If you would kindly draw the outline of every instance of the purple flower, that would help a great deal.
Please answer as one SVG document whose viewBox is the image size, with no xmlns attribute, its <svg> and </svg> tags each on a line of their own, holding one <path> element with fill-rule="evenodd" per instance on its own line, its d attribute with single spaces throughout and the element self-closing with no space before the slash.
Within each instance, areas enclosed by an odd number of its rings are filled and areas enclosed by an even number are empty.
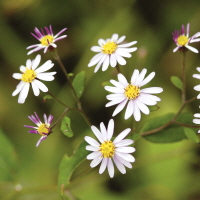
<svg viewBox="0 0 200 200">
<path fill-rule="evenodd" d="M 179 31 L 175 30 L 173 34 L 172 32 L 173 38 L 173 39 L 175 43 L 177 46 L 178 47 L 174 48 L 173 52 L 176 52 L 177 50 L 184 51 L 188 49 L 194 52 L 194 53 L 198 53 L 198 50 L 196 48 L 192 47 L 189 45 L 190 43 L 199 42 L 200 40 L 200 38 L 196 38 L 200 36 L 200 32 L 198 32 L 191 37 L 189 37 L 189 33 L 190 25 L 188 22 L 187 27 L 185 32 L 185 28 L 183 24 L 182 26 L 181 33 Z"/>
<path fill-rule="evenodd" d="M 42 123 L 40 119 L 36 113 L 37 112 L 34 112 L 35 116 L 33 115 L 27 117 L 31 120 L 31 121 L 37 125 L 36 127 L 27 125 L 24 125 L 24 127 L 30 128 L 35 130 L 30 130 L 27 132 L 41 135 L 41 137 L 38 141 L 36 145 L 36 147 L 38 147 L 42 140 L 46 139 L 48 135 L 52 132 L 50 126 L 52 122 L 54 117 L 51 115 L 50 114 L 48 118 L 46 114 L 44 114 L 43 118 L 44 116 L 44 123 Z"/>
<path fill-rule="evenodd" d="M 62 29 L 61 31 L 54 36 L 51 24 L 48 29 L 48 27 L 44 27 L 46 34 L 45 33 L 43 29 L 41 29 L 41 32 L 36 26 L 34 30 L 35 31 L 35 35 L 34 33 L 31 33 L 36 39 L 40 41 L 40 44 L 30 45 L 32 46 L 27 47 L 27 49 L 32 49 L 31 51 L 30 51 L 26 54 L 28 55 L 41 49 L 44 49 L 44 53 L 46 53 L 49 48 L 57 48 L 57 45 L 54 43 L 64 38 L 68 36 L 66 35 L 65 35 L 58 37 L 58 36 L 64 32 L 67 28 Z M 31 48 L 35 48 L 33 49 Z"/>
</svg>

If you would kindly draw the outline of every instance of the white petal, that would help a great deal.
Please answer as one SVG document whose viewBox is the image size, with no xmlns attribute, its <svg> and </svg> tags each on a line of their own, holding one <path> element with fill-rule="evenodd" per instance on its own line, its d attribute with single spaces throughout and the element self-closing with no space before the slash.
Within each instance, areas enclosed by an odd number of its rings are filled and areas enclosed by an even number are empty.
<svg viewBox="0 0 200 200">
<path fill-rule="evenodd" d="M 100 153 L 102 152 L 96 151 L 91 153 L 86 157 L 88 160 L 91 160 L 96 158 L 101 157 L 102 154 Z"/>
<path fill-rule="evenodd" d="M 117 115 L 120 111 L 122 111 L 126 104 L 128 100 L 129 99 L 126 99 L 118 105 L 115 109 L 112 115 L 113 116 Z"/>
<path fill-rule="evenodd" d="M 125 89 L 124 88 L 125 86 L 124 87 L 124 83 L 123 85 L 122 83 L 115 80 L 110 80 L 110 82 L 116 87 Z M 128 83 L 125 78 L 125 83 L 126 81 L 128 85 Z"/>
<path fill-rule="evenodd" d="M 113 34 L 110 40 L 116 42 L 119 36 L 118 34 Z"/>
<path fill-rule="evenodd" d="M 35 70 L 37 74 L 43 72 L 47 71 L 53 67 L 54 65 L 54 63 L 53 63 L 49 60 L 47 61 L 37 69 Z"/>
<path fill-rule="evenodd" d="M 135 69 L 132 75 L 131 80 L 131 84 L 133 85 L 137 85 L 135 84 L 137 79 L 137 78 L 139 75 L 139 70 L 137 69 Z"/>
<path fill-rule="evenodd" d="M 86 148 L 86 150 L 91 151 L 98 151 L 99 149 L 99 147 L 95 147 L 90 145 L 87 145 Z"/>
<path fill-rule="evenodd" d="M 124 87 L 127 87 L 129 84 L 126 78 L 125 79 L 125 75 L 124 77 L 120 72 L 117 76 L 120 83 L 124 85 Z"/>
<path fill-rule="evenodd" d="M 116 144 L 118 143 L 128 135 L 131 130 L 132 129 L 128 128 L 126 129 L 119 134 L 114 140 L 113 143 Z"/>
<path fill-rule="evenodd" d="M 126 64 L 126 60 L 121 56 L 119 54 L 115 53 L 117 61 L 120 65 L 125 65 Z"/>
<path fill-rule="evenodd" d="M 146 84 L 150 82 L 154 77 L 155 76 L 155 72 L 150 73 L 140 84 L 140 88 L 141 87 Z"/>
<path fill-rule="evenodd" d="M 108 141 L 110 141 L 113 135 L 114 129 L 114 120 L 112 119 L 111 118 L 108 124 L 107 133 L 108 133 L 107 136 Z"/>
<path fill-rule="evenodd" d="M 104 89 L 110 92 L 115 93 L 119 93 L 123 94 L 124 93 L 124 89 L 122 88 L 118 88 L 110 86 L 105 86 Z"/>
<path fill-rule="evenodd" d="M 116 56 L 115 54 L 111 54 L 110 57 L 110 63 L 111 67 L 115 67 L 117 65 L 117 61 Z"/>
<path fill-rule="evenodd" d="M 108 160 L 108 158 L 103 158 L 99 171 L 99 174 L 102 174 L 105 170 L 107 166 Z"/>
<path fill-rule="evenodd" d="M 105 59 L 102 66 L 102 71 L 106 71 L 108 69 L 109 63 L 109 55 L 106 55 Z"/>
<path fill-rule="evenodd" d="M 115 94 L 110 94 L 105 97 L 109 100 L 123 99 L 127 98 L 126 97 L 125 95 L 120 93 L 115 93 L 117 94 L 113 93 Z"/>
<path fill-rule="evenodd" d="M 119 48 L 114 52 L 117 54 L 123 57 L 130 58 L 132 55 L 129 53 L 125 51 L 122 51 L 124 50 Z"/>
<path fill-rule="evenodd" d="M 37 96 L 40 94 L 40 91 L 36 83 L 34 82 L 36 81 L 32 81 L 32 83 L 31 83 L 34 95 Z"/>
<path fill-rule="evenodd" d="M 117 98 L 117 99 L 111 101 L 104 106 L 109 107 L 120 103 L 126 99 L 127 98 L 122 96 L 121 98 Z"/>
<path fill-rule="evenodd" d="M 176 52 L 180 47 L 178 45 L 177 47 L 173 49 L 173 52 Z"/>
<path fill-rule="evenodd" d="M 106 58 L 107 56 L 107 54 L 104 54 L 99 62 L 95 68 L 94 73 L 96 73 L 99 69 Z"/>
<path fill-rule="evenodd" d="M 200 85 L 196 85 L 198 86 L 194 86 L 194 90 L 199 91 L 200 91 Z"/>
<path fill-rule="evenodd" d="M 133 147 L 120 147 L 115 149 L 116 152 L 127 153 L 131 153 L 135 152 L 135 148 Z"/>
<path fill-rule="evenodd" d="M 97 64 L 102 58 L 104 54 L 102 53 L 98 53 L 100 54 L 95 55 L 90 61 L 88 65 L 88 67 L 91 67 Z"/>
<path fill-rule="evenodd" d="M 27 83 L 23 85 L 25 86 L 22 88 L 18 98 L 18 103 L 22 104 L 23 103 L 24 103 L 28 95 L 29 90 L 30 86 L 30 85 L 31 84 Z"/>
<path fill-rule="evenodd" d="M 199 79 L 200 79 L 200 74 L 194 74 L 193 77 Z"/>
<path fill-rule="evenodd" d="M 134 110 L 133 115 L 136 121 L 140 121 L 141 117 L 141 114 L 139 109 L 136 103 L 134 105 Z"/>
<path fill-rule="evenodd" d="M 114 162 L 118 169 L 122 174 L 125 174 L 126 172 L 126 170 L 123 164 L 118 160 L 116 156 L 115 155 L 113 159 L 114 161 Z"/>
<path fill-rule="evenodd" d="M 97 147 L 101 146 L 100 145 L 96 140 L 88 136 L 84 136 L 86 137 L 84 138 L 86 142 L 87 142 L 91 145 Z"/>
<path fill-rule="evenodd" d="M 151 87 L 149 88 L 141 89 L 142 94 L 143 93 L 152 94 L 157 94 L 162 92 L 164 90 L 160 87 Z"/>
<path fill-rule="evenodd" d="M 107 137 L 108 139 L 107 134 L 108 136 L 106 128 L 103 122 L 100 123 L 100 128 L 104 141 L 106 141 L 108 140 Z"/>
<path fill-rule="evenodd" d="M 118 44 L 124 41 L 126 37 L 127 36 L 122 36 L 115 42 Z"/>
<path fill-rule="evenodd" d="M 91 166 L 92 168 L 97 166 L 102 160 L 104 158 L 100 157 L 95 158 L 90 164 L 90 168 Z"/>
<path fill-rule="evenodd" d="M 27 82 L 20 81 L 20 82 L 17 86 L 15 90 L 12 94 L 12 96 L 16 96 L 22 89 L 26 83 Z"/>
<path fill-rule="evenodd" d="M 200 113 L 196 113 L 195 115 L 194 113 L 194 117 L 200 118 Z"/>
<path fill-rule="evenodd" d="M 50 72 L 48 73 L 42 73 L 37 75 L 37 78 L 41 80 L 47 81 L 51 81 L 55 79 L 54 76 L 51 75 L 53 75 L 57 72 Z"/>
<path fill-rule="evenodd" d="M 115 142 L 115 147 L 118 147 L 127 146 L 134 143 L 135 142 L 131 139 L 126 139 L 122 140 L 116 144 Z"/>
<path fill-rule="evenodd" d="M 185 47 L 186 47 L 190 50 L 195 53 L 196 53 L 200 52 L 195 48 L 188 45 L 185 45 Z"/>
<path fill-rule="evenodd" d="M 106 42 L 104 39 L 99 39 L 98 42 L 99 45 L 102 46 L 107 43 Z"/>
<path fill-rule="evenodd" d="M 141 82 L 142 82 L 147 71 L 148 70 L 144 68 L 141 72 L 137 78 L 136 82 L 134 83 L 136 86 L 140 86 Z"/>
<path fill-rule="evenodd" d="M 101 47 L 97 46 L 93 46 L 91 49 L 91 51 L 96 52 L 101 52 Z"/>
<path fill-rule="evenodd" d="M 108 160 L 108 162 L 107 166 L 109 175 L 112 179 L 114 176 L 114 166 L 112 161 L 110 157 Z"/>
<path fill-rule="evenodd" d="M 99 141 L 102 143 L 104 142 L 103 137 L 101 133 L 95 126 L 91 126 L 91 128 L 93 132 Z"/>
<path fill-rule="evenodd" d="M 128 117 L 129 119 L 132 114 L 133 116 L 134 108 L 134 100 L 129 100 L 126 110 L 125 114 L 125 118 L 127 121 Z"/>
<path fill-rule="evenodd" d="M 129 43 L 118 45 L 118 47 L 129 47 L 137 43 L 137 41 L 134 41 Z"/>
<path fill-rule="evenodd" d="M 21 80 L 22 76 L 23 75 L 19 73 L 15 73 L 11 76 L 16 79 Z"/>
<path fill-rule="evenodd" d="M 198 124 L 200 124 L 200 119 L 193 119 L 193 123 Z"/>
<path fill-rule="evenodd" d="M 38 80 L 34 80 L 35 84 L 37 84 L 38 87 L 41 91 L 46 92 L 48 91 L 48 89 L 43 83 Z"/>
<path fill-rule="evenodd" d="M 131 163 L 130 163 L 122 158 L 115 154 L 115 156 L 119 161 L 120 162 L 124 165 L 129 168 L 133 168 L 132 167 Z"/>
<path fill-rule="evenodd" d="M 135 158 L 131 155 L 126 153 L 116 152 L 116 156 L 117 154 L 118 156 L 126 161 L 130 162 L 134 162 L 135 160 Z"/>
<path fill-rule="evenodd" d="M 32 63 L 30 59 L 29 58 L 26 62 L 26 67 L 29 69 L 31 69 L 32 65 Z"/>
<path fill-rule="evenodd" d="M 141 111 L 142 112 L 147 115 L 150 113 L 149 109 L 146 105 L 139 101 L 136 101 L 136 103 L 138 107 Z"/>
<path fill-rule="evenodd" d="M 20 67 L 20 72 L 25 72 L 26 71 L 26 67 L 22 65 Z"/>
<path fill-rule="evenodd" d="M 41 55 L 38 54 L 32 64 L 32 70 L 35 70 L 38 66 L 41 60 Z"/>
</svg>

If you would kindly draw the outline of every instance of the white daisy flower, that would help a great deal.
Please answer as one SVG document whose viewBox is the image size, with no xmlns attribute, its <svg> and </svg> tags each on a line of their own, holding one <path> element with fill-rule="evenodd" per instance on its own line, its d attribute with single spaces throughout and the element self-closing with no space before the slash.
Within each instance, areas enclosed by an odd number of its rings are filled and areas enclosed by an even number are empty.
<svg viewBox="0 0 200 200">
<path fill-rule="evenodd" d="M 195 78 L 200 79 L 200 74 L 193 74 L 194 79 Z M 194 90 L 199 91 L 200 91 L 200 85 L 198 85 L 194 87 Z M 199 73 L 200 71 L 200 67 L 198 67 L 196 68 Z M 200 99 L 200 93 L 197 97 L 197 99 Z"/>
<path fill-rule="evenodd" d="M 182 25 L 181 34 L 179 31 L 175 30 L 173 34 L 172 32 L 173 38 L 173 39 L 175 43 L 177 46 L 178 47 L 174 48 L 173 52 L 176 52 L 177 50 L 184 51 L 188 49 L 194 52 L 194 53 L 198 53 L 198 50 L 195 48 L 189 45 L 190 43 L 199 42 L 200 40 L 200 38 L 196 38 L 200 36 L 200 32 L 198 32 L 191 37 L 189 37 L 189 33 L 190 25 L 188 22 L 187 27 L 186 33 L 185 34 L 185 29 L 184 25 Z"/>
<path fill-rule="evenodd" d="M 118 62 L 120 65 L 124 65 L 126 64 L 126 60 L 122 57 L 130 58 L 132 55 L 129 53 L 136 51 L 138 47 L 128 48 L 137 43 L 137 41 L 134 41 L 129 43 L 119 44 L 121 43 L 125 40 L 126 36 L 123 36 L 119 38 L 119 35 L 114 33 L 110 39 L 103 40 L 105 39 L 99 39 L 98 42 L 99 46 L 94 46 L 90 49 L 94 52 L 95 52 L 99 53 L 95 55 L 90 61 L 88 65 L 88 67 L 92 67 L 92 66 L 96 65 L 94 72 L 96 73 L 102 65 L 102 71 L 108 70 L 107 69 L 110 64 L 112 66 L 110 67 L 115 67 L 117 64 Z"/>
<path fill-rule="evenodd" d="M 55 43 L 57 41 L 67 37 L 67 35 L 64 35 L 60 36 L 67 28 L 62 29 L 60 32 L 55 35 L 54 35 L 51 24 L 48 29 L 48 27 L 44 27 L 44 31 L 42 28 L 41 31 L 36 27 L 35 26 L 35 30 L 34 28 L 35 33 L 30 33 L 40 42 L 39 44 L 35 44 L 27 47 L 27 49 L 32 49 L 26 54 L 28 55 L 39 50 L 44 49 L 44 53 L 48 52 L 47 51 L 47 50 L 51 50 L 50 51 L 58 47 L 57 46 Z M 45 32 L 46 30 L 46 34 Z"/>
<path fill-rule="evenodd" d="M 54 65 L 51 60 L 46 61 L 45 63 L 38 68 L 41 58 L 41 55 L 37 55 L 34 61 L 33 59 L 32 62 L 29 58 L 26 63 L 26 67 L 22 65 L 20 68 L 21 73 L 15 73 L 13 74 L 13 78 L 20 80 L 21 80 L 19 84 L 17 85 L 16 89 L 12 94 L 12 96 L 16 96 L 19 93 L 18 103 L 24 103 L 27 97 L 30 86 L 31 84 L 35 96 L 37 96 L 40 94 L 40 90 L 47 93 L 48 89 L 41 81 L 38 80 L 50 81 L 54 80 L 54 76 L 52 76 L 56 74 L 56 72 L 44 72 L 52 68 Z"/>
<path fill-rule="evenodd" d="M 200 113 L 196 113 L 195 115 L 194 113 L 194 117 L 198 118 L 197 119 L 193 119 L 193 123 L 198 124 L 200 124 Z M 200 130 L 197 132 L 200 133 Z"/>
<path fill-rule="evenodd" d="M 155 75 L 155 72 L 150 73 L 144 80 L 144 78 L 147 71 L 148 70 L 144 69 L 139 74 L 139 70 L 135 69 L 132 75 L 130 84 L 127 80 L 120 72 L 118 75 L 118 81 L 112 80 L 109 81 L 114 85 L 114 87 L 110 86 L 105 86 L 105 90 L 106 90 L 115 94 L 110 94 L 106 96 L 106 98 L 111 101 L 105 105 L 108 107 L 118 104 L 119 104 L 114 111 L 112 116 L 114 116 L 118 114 L 126 105 L 128 103 L 125 114 L 125 119 L 127 119 L 132 115 L 133 115 L 136 121 L 140 121 L 141 117 L 141 112 L 142 112 L 147 115 L 151 112 L 150 111 L 149 109 L 146 105 L 152 106 L 157 104 L 157 101 L 160 101 L 161 99 L 153 94 L 161 93 L 164 90 L 160 87 L 153 87 L 142 89 L 140 88 L 152 80 Z"/>
<path fill-rule="evenodd" d="M 108 124 L 107 130 L 103 122 L 100 123 L 100 130 L 98 130 L 95 126 L 91 126 L 91 128 L 93 132 L 99 141 L 99 142 L 92 138 L 88 136 L 85 137 L 86 142 L 90 144 L 86 146 L 86 150 L 91 151 L 93 151 L 87 157 L 88 160 L 92 160 L 93 161 L 89 164 L 92 168 L 97 166 L 97 165 L 101 163 L 100 169 L 99 170 L 99 174 L 102 174 L 105 170 L 107 167 L 109 175 L 112 179 L 114 176 L 114 169 L 113 160 L 118 170 L 123 174 L 127 173 L 126 172 L 125 166 L 129 168 L 132 168 L 131 162 L 135 162 L 135 159 L 130 153 L 136 152 L 134 147 L 128 147 L 128 145 L 132 144 L 134 140 L 130 139 L 124 139 L 132 129 L 128 128 L 123 131 L 112 141 L 111 139 L 113 135 L 114 129 L 114 121 L 115 120 L 111 119 Z"/>
</svg>

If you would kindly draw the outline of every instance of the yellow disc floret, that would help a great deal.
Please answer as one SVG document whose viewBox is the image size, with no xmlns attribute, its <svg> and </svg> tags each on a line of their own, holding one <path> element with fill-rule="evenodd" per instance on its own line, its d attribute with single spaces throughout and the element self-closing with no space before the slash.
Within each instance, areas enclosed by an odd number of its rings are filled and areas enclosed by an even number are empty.
<svg viewBox="0 0 200 200">
<path fill-rule="evenodd" d="M 41 44 L 45 46 L 49 46 L 49 44 L 51 44 L 53 42 L 54 38 L 52 35 L 48 35 L 44 36 L 44 37 L 40 39 Z"/>
<path fill-rule="evenodd" d="M 110 54 L 114 53 L 117 47 L 117 44 L 113 42 L 107 42 L 102 48 L 102 52 L 106 54 Z"/>
<path fill-rule="evenodd" d="M 36 74 L 34 70 L 28 69 L 22 74 L 22 79 L 21 80 L 25 82 L 31 83 L 36 77 Z"/>
<path fill-rule="evenodd" d="M 188 37 L 184 36 L 186 35 L 182 35 L 178 37 L 177 42 L 179 46 L 185 46 L 188 42 L 189 41 Z"/>
<path fill-rule="evenodd" d="M 100 149 L 101 152 L 103 157 L 106 158 L 110 158 L 114 156 L 115 151 L 115 147 L 112 141 L 105 141 L 105 142 L 101 144 Z"/>
<path fill-rule="evenodd" d="M 136 86 L 132 85 L 128 85 L 125 89 L 125 92 L 124 92 L 126 96 L 129 100 L 132 100 L 138 97 L 140 93 L 140 88 Z"/>
<path fill-rule="evenodd" d="M 38 133 L 43 136 L 48 135 L 50 131 L 49 127 L 45 124 L 41 124 L 38 128 Z"/>
</svg>

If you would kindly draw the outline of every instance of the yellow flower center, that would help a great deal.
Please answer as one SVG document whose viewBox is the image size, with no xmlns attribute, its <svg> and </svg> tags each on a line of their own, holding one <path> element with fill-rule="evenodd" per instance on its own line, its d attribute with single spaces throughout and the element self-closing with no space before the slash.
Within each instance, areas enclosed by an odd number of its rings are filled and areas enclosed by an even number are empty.
<svg viewBox="0 0 200 200">
<path fill-rule="evenodd" d="M 182 35 L 178 37 L 177 41 L 178 45 L 183 46 L 185 46 L 188 42 L 189 41 L 188 37 L 187 37 L 183 35 Z"/>
<path fill-rule="evenodd" d="M 53 43 L 54 37 L 51 35 L 48 35 L 44 36 L 44 37 L 40 39 L 41 44 L 45 46 L 49 46 L 49 44 Z"/>
<path fill-rule="evenodd" d="M 48 135 L 50 131 L 49 127 L 45 124 L 41 124 L 38 128 L 38 133 L 43 136 Z"/>
<path fill-rule="evenodd" d="M 113 42 L 107 42 L 102 48 L 102 52 L 106 54 L 110 54 L 114 53 L 117 47 L 117 44 Z"/>
<path fill-rule="evenodd" d="M 22 73 L 22 79 L 21 80 L 25 82 L 31 83 L 36 77 L 36 74 L 34 70 L 28 69 L 28 71 L 27 69 L 23 75 Z"/>
<path fill-rule="evenodd" d="M 136 98 L 140 95 L 140 88 L 136 86 L 132 85 L 128 85 L 125 89 L 125 92 L 124 92 L 126 96 L 129 100 L 132 100 Z"/>
<path fill-rule="evenodd" d="M 110 158 L 114 156 L 115 151 L 115 147 L 112 141 L 105 141 L 105 142 L 101 144 L 100 149 L 101 152 L 103 157 L 106 158 Z"/>
</svg>

